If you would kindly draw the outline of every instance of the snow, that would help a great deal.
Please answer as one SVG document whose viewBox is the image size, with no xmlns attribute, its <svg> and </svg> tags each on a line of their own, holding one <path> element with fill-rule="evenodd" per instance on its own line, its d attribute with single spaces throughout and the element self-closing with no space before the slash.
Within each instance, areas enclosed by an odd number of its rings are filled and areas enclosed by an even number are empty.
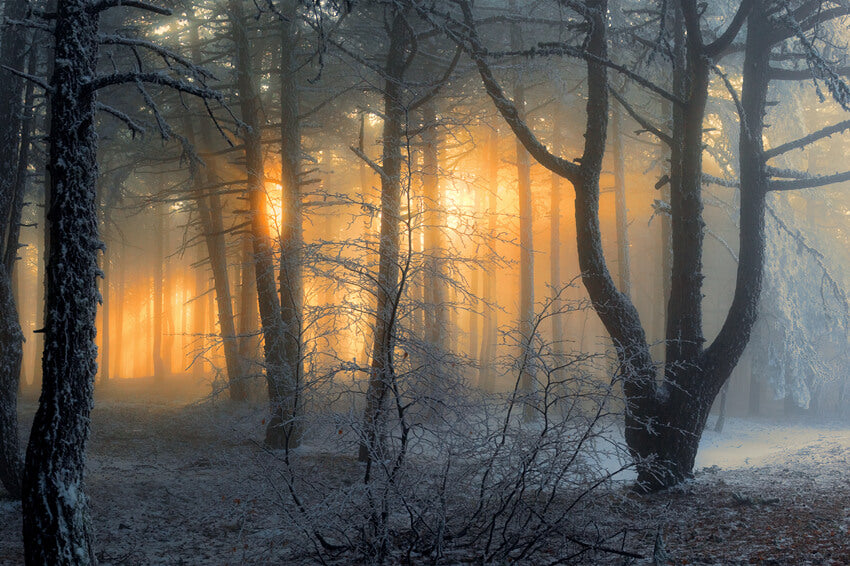
<svg viewBox="0 0 850 566">
<path fill-rule="evenodd" d="M 724 469 L 749 468 L 768 466 L 812 466 L 835 460 L 844 463 L 850 454 L 850 425 L 845 423 L 817 424 L 796 423 L 792 424 L 739 418 L 726 419 L 723 432 L 719 434 L 713 431 L 713 420 L 709 420 L 709 426 L 703 435 L 696 461 L 696 469 L 707 468 L 714 466 Z"/>
<path fill-rule="evenodd" d="M 275 485 L 279 466 L 275 456 L 260 449 L 264 406 L 217 404 L 135 403 L 100 399 L 93 414 L 93 433 L 85 488 L 95 529 L 96 551 L 102 564 L 227 564 L 312 563 L 308 556 L 292 554 L 293 531 Z M 845 479 L 850 453 L 850 423 L 781 422 L 764 419 L 728 418 L 722 435 L 714 432 L 711 417 L 697 459 L 697 478 L 679 488 L 642 498 L 622 489 L 618 511 L 601 520 L 605 527 L 626 529 L 625 546 L 649 557 L 657 531 L 663 532 L 667 553 L 673 563 L 720 564 L 772 563 L 768 559 L 777 556 L 776 564 L 840 564 L 850 553 L 845 540 L 850 520 L 850 490 Z M 318 485 L 344 484 L 352 470 L 360 470 L 354 455 L 323 452 L 314 441 L 298 449 L 295 457 L 309 463 Z M 20 504 L 0 499 L 0 565 L 22 564 Z M 34 408 L 34 400 L 24 400 L 22 432 Z"/>
</svg>

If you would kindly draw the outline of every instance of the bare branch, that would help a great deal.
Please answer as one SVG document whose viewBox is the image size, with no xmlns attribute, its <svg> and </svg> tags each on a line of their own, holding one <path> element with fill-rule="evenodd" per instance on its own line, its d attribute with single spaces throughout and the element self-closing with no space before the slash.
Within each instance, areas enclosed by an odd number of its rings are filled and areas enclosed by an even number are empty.
<svg viewBox="0 0 850 566">
<path fill-rule="evenodd" d="M 778 146 L 764 152 L 765 160 L 769 160 L 782 154 L 787 153 L 795 149 L 800 149 L 819 140 L 850 129 L 850 120 L 846 120 L 830 126 L 829 126 L 798 139 Z"/>
<path fill-rule="evenodd" d="M 90 5 L 89 11 L 93 13 L 98 13 L 112 8 L 121 7 L 127 7 L 134 8 L 162 15 L 169 16 L 173 14 L 172 10 L 154 5 L 140 0 L 101 0 Z"/>
<path fill-rule="evenodd" d="M 37 85 L 48 93 L 52 93 L 53 89 L 45 80 L 40 77 L 17 70 L 6 65 L 0 65 L 0 68 L 31 82 Z"/>
<path fill-rule="evenodd" d="M 671 136 L 663 132 L 658 128 L 653 125 L 639 114 L 635 110 L 625 99 L 625 98 L 612 88 L 609 91 L 613 97 L 626 111 L 644 130 L 654 135 L 661 141 L 669 146 L 671 146 L 673 142 Z"/>
<path fill-rule="evenodd" d="M 127 114 L 113 107 L 107 105 L 100 102 L 96 102 L 95 105 L 96 110 L 102 111 L 112 116 L 122 122 L 126 124 L 134 138 L 136 134 L 143 135 L 145 132 L 145 128 L 136 122 Z"/>
<path fill-rule="evenodd" d="M 350 145 L 349 149 L 356 155 L 361 159 L 375 171 L 383 178 L 387 177 L 386 173 L 382 167 L 372 160 L 363 152 L 358 148 Z"/>
<path fill-rule="evenodd" d="M 789 181 L 772 181 L 768 187 L 768 191 L 777 191 L 798 190 L 812 188 L 816 188 L 839 183 L 850 181 L 850 171 L 843 172 L 824 176 L 816 176 L 806 179 L 800 179 Z"/>
</svg>

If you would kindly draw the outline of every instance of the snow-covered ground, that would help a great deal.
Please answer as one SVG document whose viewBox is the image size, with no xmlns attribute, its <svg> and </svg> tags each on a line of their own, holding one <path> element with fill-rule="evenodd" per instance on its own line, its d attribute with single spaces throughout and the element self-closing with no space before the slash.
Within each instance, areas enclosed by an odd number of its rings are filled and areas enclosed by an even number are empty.
<svg viewBox="0 0 850 566">
<path fill-rule="evenodd" d="M 101 563 L 118 565 L 179 564 L 211 565 L 293 563 L 287 544 L 292 535 L 281 527 L 286 524 L 274 478 L 275 460 L 258 447 L 263 408 L 204 405 L 183 407 L 170 403 L 131 403 L 108 400 L 95 408 L 87 485 Z M 731 418 L 721 435 L 714 432 L 711 418 L 696 462 L 697 479 L 664 493 L 641 497 L 621 489 L 612 500 L 618 511 L 602 519 L 607 529 L 622 530 L 623 546 L 650 557 L 657 535 L 661 532 L 671 564 L 742 564 L 833 565 L 850 564 L 850 484 L 847 480 L 850 451 L 850 423 L 814 424 Z M 0 500 L 0 565 L 22 564 L 20 504 Z M 318 455 L 302 449 L 301 457 L 316 460 L 317 479 L 333 484 L 357 465 L 352 455 Z M 24 426 L 35 405 L 31 403 L 24 407 Z M 608 563 L 597 555 L 588 564 Z M 610 563 L 623 564 L 622 556 Z"/>
<path fill-rule="evenodd" d="M 832 464 L 844 464 L 850 454 L 850 423 L 811 424 L 801 423 L 787 423 L 748 419 L 734 418 L 727 420 L 721 434 L 714 432 L 712 419 L 702 439 L 696 461 L 696 469 L 715 467 L 723 469 L 750 468 L 768 466 L 782 466 Z"/>
</svg>

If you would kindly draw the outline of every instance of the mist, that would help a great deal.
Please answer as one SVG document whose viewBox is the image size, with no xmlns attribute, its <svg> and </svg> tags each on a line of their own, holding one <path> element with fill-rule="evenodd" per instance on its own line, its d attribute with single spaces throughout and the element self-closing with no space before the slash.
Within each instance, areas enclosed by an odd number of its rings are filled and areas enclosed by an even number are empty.
<svg viewBox="0 0 850 566">
<path fill-rule="evenodd" d="M 840 564 L 848 561 L 846 463 L 850 442 L 849 171 L 845 170 L 850 105 L 845 30 L 850 11 L 843 2 L 591 0 L 576 2 L 366 0 L 166 2 L 0 0 L 0 450 L 0 564 L 687 564 Z"/>
</svg>

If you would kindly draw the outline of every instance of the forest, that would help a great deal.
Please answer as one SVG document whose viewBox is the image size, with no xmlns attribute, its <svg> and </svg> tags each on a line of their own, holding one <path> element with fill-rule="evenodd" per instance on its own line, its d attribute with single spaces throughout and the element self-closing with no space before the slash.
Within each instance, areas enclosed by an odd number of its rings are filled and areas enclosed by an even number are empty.
<svg viewBox="0 0 850 566">
<path fill-rule="evenodd" d="M 36 566 L 186 564 L 850 564 L 850 387 L 850 159 L 850 1 L 833 0 L 0 0 L 0 564 Z"/>
</svg>

